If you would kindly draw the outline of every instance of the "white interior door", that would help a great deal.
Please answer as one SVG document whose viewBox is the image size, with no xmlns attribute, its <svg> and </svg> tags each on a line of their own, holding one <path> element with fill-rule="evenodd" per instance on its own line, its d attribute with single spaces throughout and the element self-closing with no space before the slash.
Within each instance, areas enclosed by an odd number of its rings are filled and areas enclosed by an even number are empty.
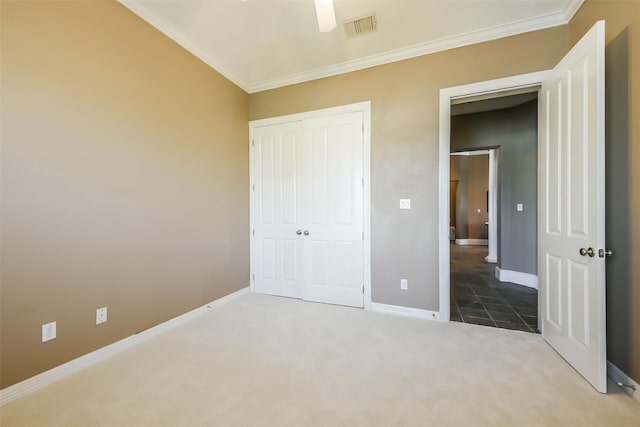
<svg viewBox="0 0 640 427">
<path fill-rule="evenodd" d="M 300 184 L 303 157 L 302 148 L 302 121 L 255 128 L 253 138 L 253 227 L 253 284 L 255 292 L 297 298 L 302 298 L 303 278 L 303 245 L 302 235 L 297 233 L 301 221 L 299 203 L 303 189 Z"/>
<path fill-rule="evenodd" d="M 606 368 L 605 265 L 604 252 L 598 253 L 605 248 L 604 211 L 604 21 L 599 21 L 572 49 L 543 82 L 540 102 L 539 189 L 539 216 L 542 220 L 539 230 L 539 279 L 541 324 L 543 338 L 600 392 L 607 392 Z"/>
<path fill-rule="evenodd" d="M 364 193 L 363 112 L 355 112 L 307 119 L 295 122 L 258 127 L 253 130 L 252 167 L 253 185 L 252 276 L 254 292 L 298 298 L 314 301 L 360 307 L 364 306 Z"/>
<path fill-rule="evenodd" d="M 363 307 L 364 295 L 363 240 L 363 120 L 361 112 L 355 112 L 304 121 L 304 151 L 305 191 L 302 212 L 307 221 L 304 226 L 307 239 L 304 255 L 304 268 L 305 274 L 303 298 L 307 300 L 359 307 Z"/>
</svg>

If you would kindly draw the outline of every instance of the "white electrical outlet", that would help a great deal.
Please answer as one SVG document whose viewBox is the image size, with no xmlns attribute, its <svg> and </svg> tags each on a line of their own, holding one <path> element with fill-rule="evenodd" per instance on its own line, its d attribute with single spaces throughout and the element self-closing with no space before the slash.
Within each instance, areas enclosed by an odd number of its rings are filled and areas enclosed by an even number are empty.
<svg viewBox="0 0 640 427">
<path fill-rule="evenodd" d="M 401 279 L 400 282 L 400 288 L 403 290 L 407 290 L 408 288 L 408 283 L 407 279 Z"/>
<path fill-rule="evenodd" d="M 47 324 L 42 325 L 42 343 L 52 340 L 56 338 L 56 322 L 52 322 Z"/>
<path fill-rule="evenodd" d="M 107 307 L 103 307 L 96 310 L 96 324 L 100 324 L 108 322 L 107 321 Z"/>
<path fill-rule="evenodd" d="M 411 199 L 400 199 L 400 209 L 411 209 Z"/>
<path fill-rule="evenodd" d="M 517 204 L 517 211 L 521 212 L 522 210 L 523 212 L 523 204 Z"/>
</svg>

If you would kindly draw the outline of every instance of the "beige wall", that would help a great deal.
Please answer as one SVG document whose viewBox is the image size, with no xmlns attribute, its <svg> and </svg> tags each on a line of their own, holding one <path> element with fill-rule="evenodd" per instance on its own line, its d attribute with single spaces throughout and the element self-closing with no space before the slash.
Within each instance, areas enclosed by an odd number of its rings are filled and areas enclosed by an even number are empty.
<svg viewBox="0 0 640 427">
<path fill-rule="evenodd" d="M 250 98 L 250 119 L 258 119 L 368 100 L 372 102 L 371 192 L 372 196 L 372 299 L 376 302 L 430 310 L 438 310 L 438 146 L 439 90 L 448 87 L 551 68 L 565 54 L 567 43 L 567 27 L 558 27 L 416 58 L 347 74 L 254 94 Z M 412 210 L 401 212 L 398 208 L 399 198 L 412 198 Z M 410 288 L 405 291 L 399 289 L 399 278 L 408 278 Z"/>
<path fill-rule="evenodd" d="M 1 362 L 1 387 L 5 387 L 74 358 L 162 322 L 248 285 L 248 95 L 115 2 L 1 2 L 2 57 L 1 96 L 2 121 Z M 56 320 L 59 338 L 44 344 L 40 343 L 40 325 Z M 110 317 L 106 324 L 95 326 L 95 309 L 107 305 Z"/>
<path fill-rule="evenodd" d="M 640 1 L 586 1 L 569 25 L 569 41 L 572 46 L 597 20 L 605 19 L 606 23 L 606 150 L 606 186 L 607 244 L 616 253 L 607 261 L 607 327 L 608 359 L 634 379 L 640 382 L 640 261 L 640 187 L 640 85 Z"/>
</svg>

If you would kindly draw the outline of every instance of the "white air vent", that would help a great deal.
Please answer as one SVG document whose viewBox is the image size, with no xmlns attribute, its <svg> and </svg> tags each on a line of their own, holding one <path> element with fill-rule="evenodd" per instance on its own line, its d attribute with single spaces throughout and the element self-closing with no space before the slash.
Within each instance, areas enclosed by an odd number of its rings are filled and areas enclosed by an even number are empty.
<svg viewBox="0 0 640 427">
<path fill-rule="evenodd" d="M 348 38 L 350 38 L 361 35 L 377 31 L 377 21 L 375 12 L 351 20 L 344 23 L 344 27 Z"/>
</svg>

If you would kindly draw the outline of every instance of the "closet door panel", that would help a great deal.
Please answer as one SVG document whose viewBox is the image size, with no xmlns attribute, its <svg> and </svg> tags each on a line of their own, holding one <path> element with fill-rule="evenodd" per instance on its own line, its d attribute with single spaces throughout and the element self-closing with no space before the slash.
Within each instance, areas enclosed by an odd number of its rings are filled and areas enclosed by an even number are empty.
<svg viewBox="0 0 640 427">
<path fill-rule="evenodd" d="M 254 183 L 253 194 L 254 206 L 254 251 L 253 258 L 254 292 L 299 298 L 302 294 L 302 262 L 303 242 L 301 236 L 297 232 L 300 220 L 299 203 L 299 180 L 302 157 L 300 141 L 302 135 L 300 122 L 255 128 L 252 153 Z"/>
<path fill-rule="evenodd" d="M 305 243 L 304 257 L 305 273 L 312 272 L 311 280 L 304 280 L 304 298 L 308 300 L 361 307 L 363 306 L 363 287 L 364 283 L 363 260 L 363 144 L 361 112 L 306 120 L 303 127 L 305 152 L 304 159 L 305 181 L 311 183 L 307 194 L 310 223 L 303 228 L 309 231 L 308 239 L 310 246 Z"/>
</svg>

